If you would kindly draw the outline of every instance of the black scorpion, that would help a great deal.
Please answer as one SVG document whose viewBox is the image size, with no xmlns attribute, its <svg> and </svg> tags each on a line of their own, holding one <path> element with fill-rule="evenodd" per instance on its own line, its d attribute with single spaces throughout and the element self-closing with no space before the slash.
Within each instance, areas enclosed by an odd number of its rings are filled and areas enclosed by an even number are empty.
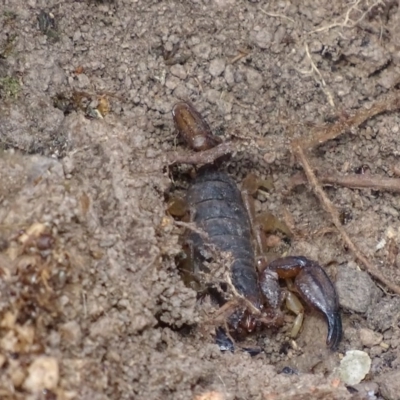
<svg viewBox="0 0 400 400">
<path fill-rule="evenodd" d="M 187 194 L 187 200 L 191 220 L 205 235 L 193 231 L 188 235 L 187 242 L 194 268 L 200 271 L 202 262 L 209 257 L 209 244 L 216 249 L 231 253 L 230 279 L 237 293 L 247 300 L 249 306 L 234 311 L 229 320 L 232 329 L 240 329 L 251 332 L 259 324 L 271 325 L 277 322 L 283 298 L 278 279 L 294 278 L 294 289 L 305 302 L 319 311 L 324 315 L 328 325 L 327 345 L 332 349 L 336 349 L 342 338 L 342 327 L 337 295 L 331 280 L 322 268 L 316 262 L 300 256 L 285 257 L 269 263 L 261 263 L 258 267 L 253 243 L 254 233 L 247 208 L 237 185 L 226 173 L 219 171 L 217 166 L 213 164 L 201 167 Z M 196 151 L 206 151 L 220 144 L 220 140 L 213 135 L 207 123 L 190 103 L 180 102 L 174 106 L 172 113 L 177 130 L 189 146 Z M 300 328 L 302 319 L 300 319 L 296 331 Z"/>
</svg>

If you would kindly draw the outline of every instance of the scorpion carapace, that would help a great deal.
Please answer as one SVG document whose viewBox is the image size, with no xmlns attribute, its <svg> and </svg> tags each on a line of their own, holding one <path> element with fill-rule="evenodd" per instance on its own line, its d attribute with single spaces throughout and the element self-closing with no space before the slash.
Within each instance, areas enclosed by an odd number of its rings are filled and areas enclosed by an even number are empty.
<svg viewBox="0 0 400 400">
<path fill-rule="evenodd" d="M 207 150 L 217 145 L 221 142 L 218 138 L 213 135 L 209 126 L 196 109 L 191 104 L 184 102 L 180 102 L 175 105 L 172 111 L 176 128 L 188 145 L 191 148 L 196 151 L 200 151 Z"/>
<path fill-rule="evenodd" d="M 331 281 L 319 264 L 304 257 L 285 257 L 257 267 L 254 241 L 256 233 L 249 216 L 248 199 L 244 202 L 241 193 L 233 180 L 225 173 L 219 170 L 215 164 L 209 164 L 200 168 L 195 179 L 187 193 L 187 200 L 191 221 L 196 225 L 196 230 L 189 233 L 187 239 L 194 270 L 200 270 L 203 262 L 210 258 L 210 248 L 230 253 L 230 281 L 238 295 L 246 300 L 244 307 L 236 309 L 229 318 L 231 329 L 251 331 L 259 324 L 276 325 L 282 322 L 281 306 L 284 298 L 278 279 L 294 278 L 294 289 L 305 302 L 320 311 L 326 318 L 328 325 L 327 345 L 332 349 L 336 349 L 342 337 L 341 319 L 336 291 Z M 221 142 L 211 134 L 210 127 L 190 103 L 180 102 L 174 106 L 172 113 L 176 128 L 187 144 L 196 151 L 207 150 Z M 296 297 L 287 292 L 286 303 L 298 316 L 292 331 L 293 336 L 297 335 L 303 318 L 303 307 Z"/>
</svg>

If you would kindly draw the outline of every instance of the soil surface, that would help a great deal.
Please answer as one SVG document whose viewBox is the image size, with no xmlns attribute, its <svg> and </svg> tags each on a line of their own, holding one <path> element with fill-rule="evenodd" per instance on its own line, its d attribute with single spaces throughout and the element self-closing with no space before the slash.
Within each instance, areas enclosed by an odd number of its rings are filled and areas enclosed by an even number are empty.
<svg viewBox="0 0 400 400">
<path fill-rule="evenodd" d="M 292 139 L 307 137 L 316 128 L 344 120 L 396 91 L 400 83 L 400 9 L 397 1 L 269 1 L 229 0 L 157 1 L 125 0 L 105 1 L 1 0 L 0 5 L 0 393 L 1 399 L 400 399 L 400 299 L 370 276 L 341 239 L 323 207 L 307 185 L 291 187 L 291 178 L 303 170 L 289 151 Z M 274 182 L 274 188 L 257 192 L 256 211 L 268 211 L 291 228 L 292 238 L 270 235 L 271 252 L 302 255 L 318 261 L 337 285 L 343 318 L 344 338 L 336 353 L 326 347 L 326 325 L 322 318 L 308 309 L 303 329 L 295 342 L 288 335 L 294 318 L 288 311 L 284 327 L 262 330 L 249 339 L 263 349 L 254 357 L 243 351 L 221 352 L 215 342 L 209 305 L 197 301 L 197 293 L 183 282 L 175 262 L 182 252 L 181 240 L 184 230 L 167 214 L 167 201 L 171 193 L 182 194 L 187 187 L 191 168 L 182 164 L 169 168 L 167 155 L 174 151 L 190 152 L 177 137 L 171 115 L 172 106 L 179 100 L 190 100 L 205 117 L 216 134 L 240 144 L 240 148 L 223 167 L 239 184 L 249 172 Z M 400 285 L 400 195 L 374 188 L 357 189 L 337 185 L 324 188 L 339 212 L 346 231 L 372 264 L 394 283 Z M 400 173 L 399 114 L 394 112 L 379 115 L 307 154 L 318 175 L 376 175 L 386 179 Z M 353 386 L 340 381 L 339 363 L 348 350 L 364 350 L 373 361 L 364 382 Z"/>
</svg>

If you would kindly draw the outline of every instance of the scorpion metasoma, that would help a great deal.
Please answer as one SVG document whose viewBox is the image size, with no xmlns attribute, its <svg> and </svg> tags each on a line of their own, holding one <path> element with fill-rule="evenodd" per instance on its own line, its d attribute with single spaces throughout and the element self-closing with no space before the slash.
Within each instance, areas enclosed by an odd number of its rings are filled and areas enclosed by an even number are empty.
<svg viewBox="0 0 400 400">
<path fill-rule="evenodd" d="M 219 169 L 217 163 L 207 164 L 198 169 L 196 178 L 188 190 L 186 199 L 191 221 L 197 227 L 188 233 L 186 243 L 194 272 L 199 271 L 204 260 L 210 257 L 209 247 L 231 254 L 230 262 L 229 278 L 234 291 L 243 299 L 240 306 L 236 306 L 229 317 L 228 322 L 231 330 L 251 332 L 259 325 L 271 326 L 278 323 L 284 297 L 288 306 L 297 316 L 291 335 L 296 336 L 301 326 L 303 315 L 303 307 L 290 290 L 283 297 L 279 279 L 293 279 L 293 288 L 302 300 L 322 313 L 328 323 L 327 345 L 332 349 L 336 349 L 342 338 L 342 326 L 337 295 L 331 280 L 318 263 L 301 256 L 290 256 L 267 262 L 257 261 L 255 246 L 257 233 L 249 213 L 249 201 L 245 200 L 234 181 L 224 172 Z M 214 136 L 206 122 L 189 102 L 179 102 L 174 107 L 172 113 L 176 129 L 187 144 L 194 150 L 200 152 L 210 150 L 221 143 L 220 139 Z"/>
</svg>

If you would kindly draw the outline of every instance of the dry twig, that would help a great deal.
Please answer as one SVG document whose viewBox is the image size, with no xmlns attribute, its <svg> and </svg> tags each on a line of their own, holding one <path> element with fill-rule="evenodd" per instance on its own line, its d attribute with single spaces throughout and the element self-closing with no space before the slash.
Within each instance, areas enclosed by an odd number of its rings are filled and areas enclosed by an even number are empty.
<svg viewBox="0 0 400 400">
<path fill-rule="evenodd" d="M 186 229 L 196 233 L 202 238 L 205 240 L 208 240 L 209 238 L 208 234 L 203 230 L 199 228 L 194 224 L 196 223 L 180 221 L 174 220 L 174 223 L 176 226 L 180 226 L 185 228 Z"/>
<path fill-rule="evenodd" d="M 250 52 L 245 50 L 239 49 L 239 54 L 231 59 L 230 62 L 230 64 L 233 64 L 241 59 L 246 57 L 250 55 L 252 53 Z"/>
<path fill-rule="evenodd" d="M 321 86 L 322 90 L 326 96 L 328 101 L 329 105 L 334 108 L 335 106 L 332 93 L 331 92 L 328 88 L 324 79 L 321 73 L 315 64 L 313 60 L 309 51 L 309 48 L 307 43 L 305 43 L 305 49 L 307 57 L 309 60 L 311 68 L 310 71 L 305 71 L 297 69 L 297 71 L 301 73 L 302 74 L 314 74 L 314 78 L 317 84 Z M 318 75 L 319 78 L 315 77 L 315 74 Z"/>
<path fill-rule="evenodd" d="M 311 137 L 302 141 L 300 146 L 304 149 L 310 149 L 336 138 L 346 132 L 357 127 L 372 117 L 385 112 L 391 112 L 400 109 L 400 94 L 396 93 L 382 100 L 375 103 L 368 109 L 364 109 L 359 111 L 353 116 L 349 118 L 341 120 L 330 126 L 324 126 L 312 132 Z"/>
<path fill-rule="evenodd" d="M 318 179 L 322 184 L 333 185 L 337 185 L 346 187 L 363 189 L 364 188 L 382 191 L 388 191 L 398 193 L 400 193 L 400 179 L 396 178 L 387 178 L 375 175 L 364 174 L 364 175 L 354 174 L 342 176 L 336 175 L 319 175 Z M 302 174 L 298 174 L 291 178 L 291 186 L 293 187 L 307 183 L 307 178 Z"/>
<path fill-rule="evenodd" d="M 294 23 L 296 22 L 292 19 L 282 14 L 278 14 L 269 12 L 266 11 L 261 8 L 260 7 L 260 11 L 266 15 L 273 17 L 285 19 L 290 21 Z"/>
<path fill-rule="evenodd" d="M 324 208 L 331 217 L 336 228 L 339 232 L 343 240 L 348 247 L 354 254 L 359 261 L 364 265 L 366 270 L 374 277 L 386 285 L 391 290 L 395 293 L 400 295 L 400 287 L 387 278 L 379 271 L 377 267 L 370 262 L 353 242 L 341 224 L 338 212 L 321 187 L 305 155 L 302 147 L 298 143 L 293 145 L 293 151 L 302 165 L 311 187 L 313 191 L 320 201 Z"/>
<path fill-rule="evenodd" d="M 325 31 L 329 30 L 336 27 L 349 28 L 353 28 L 357 26 L 372 10 L 374 8 L 379 5 L 383 5 L 385 3 L 381 0 L 378 0 L 373 3 L 368 8 L 355 22 L 350 19 L 350 14 L 357 9 L 361 1 L 362 0 L 355 0 L 343 16 L 338 20 L 328 25 L 321 27 L 309 32 L 309 34 Z M 338 21 L 344 19 L 340 22 Z"/>
</svg>

